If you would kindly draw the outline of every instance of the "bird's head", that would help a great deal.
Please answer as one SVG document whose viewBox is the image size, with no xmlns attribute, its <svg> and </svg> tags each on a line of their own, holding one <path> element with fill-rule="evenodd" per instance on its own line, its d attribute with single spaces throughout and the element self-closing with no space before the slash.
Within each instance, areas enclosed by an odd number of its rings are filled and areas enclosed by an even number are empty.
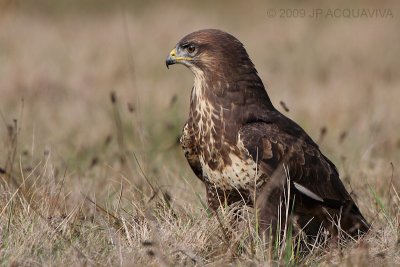
<svg viewBox="0 0 400 267">
<path fill-rule="evenodd" d="M 259 107 L 273 108 L 262 82 L 242 43 L 235 37 L 223 31 L 214 29 L 206 29 L 190 33 L 179 41 L 167 57 L 166 62 L 167 67 L 173 64 L 182 64 L 189 68 L 195 75 L 194 86 L 193 85 L 195 95 L 201 94 L 209 99 L 213 97 L 219 97 L 225 99 L 229 99 L 225 103 L 228 107 L 232 102 L 236 105 L 242 104 L 246 101 L 250 103 L 259 103 Z"/>
<path fill-rule="evenodd" d="M 166 62 L 167 67 L 173 64 L 182 64 L 186 66 L 196 74 L 198 71 L 205 72 L 209 72 L 221 75 L 228 70 L 231 72 L 247 66 L 252 68 L 254 67 L 248 55 L 241 42 L 233 36 L 220 30 L 212 29 L 206 29 L 190 33 L 179 41 L 167 57 Z M 230 75 L 234 75 L 236 73 L 229 73 Z"/>
</svg>

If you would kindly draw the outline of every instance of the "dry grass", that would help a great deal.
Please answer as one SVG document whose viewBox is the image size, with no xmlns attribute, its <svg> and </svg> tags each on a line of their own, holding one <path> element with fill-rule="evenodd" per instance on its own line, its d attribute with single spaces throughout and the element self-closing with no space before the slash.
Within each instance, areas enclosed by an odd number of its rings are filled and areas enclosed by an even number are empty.
<svg viewBox="0 0 400 267">
<path fill-rule="evenodd" d="M 0 14 L 0 143 L 0 166 L 6 173 L 0 173 L 0 261 L 3 266 L 86 265 L 136 266 L 141 265 L 263 265 L 272 263 L 319 265 L 399 265 L 400 175 L 400 105 L 400 42 L 398 9 L 395 2 L 387 2 L 395 17 L 391 19 L 267 19 L 266 8 L 291 5 L 265 2 L 212 4 L 212 10 L 200 4 L 187 5 L 182 2 L 156 3 L 152 6 L 122 4 L 94 12 L 60 6 L 52 13 L 41 11 L 40 6 L 10 3 Z M 348 189 L 353 191 L 361 209 L 373 226 L 373 230 L 362 241 L 316 247 L 309 256 L 292 250 L 290 246 L 264 251 L 256 232 L 255 222 L 250 210 L 243 212 L 243 219 L 231 225 L 233 208 L 224 208 L 218 213 L 222 224 L 204 208 L 205 199 L 203 186 L 190 171 L 176 142 L 187 114 L 192 75 L 182 67 L 165 68 L 164 59 L 176 42 L 185 34 L 194 30 L 207 27 L 220 28 L 236 35 L 246 46 L 276 106 L 290 117 L 299 122 L 320 144 L 323 151 L 335 162 Z M 309 10 L 321 5 L 298 5 Z M 369 7 L 367 3 L 362 5 L 354 3 L 355 7 Z"/>
</svg>

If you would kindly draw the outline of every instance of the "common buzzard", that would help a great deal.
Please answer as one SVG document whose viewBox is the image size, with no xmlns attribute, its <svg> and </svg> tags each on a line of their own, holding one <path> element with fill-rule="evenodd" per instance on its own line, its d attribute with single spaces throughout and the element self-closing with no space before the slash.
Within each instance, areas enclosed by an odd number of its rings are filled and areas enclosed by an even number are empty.
<svg viewBox="0 0 400 267">
<path fill-rule="evenodd" d="M 297 219 L 297 225 L 301 227 L 307 235 L 316 235 L 322 225 L 336 235 L 339 227 L 353 237 L 367 232 L 370 226 L 366 221 L 340 179 L 336 167 L 320 150 L 318 146 L 300 126 L 276 110 L 271 101 L 259 76 L 242 43 L 233 36 L 220 30 L 207 29 L 191 33 L 178 42 L 166 59 L 167 66 L 178 63 L 187 66 L 194 74 L 194 85 L 191 93 L 189 118 L 184 127 L 180 142 L 186 158 L 197 177 L 203 181 L 206 187 L 208 204 L 211 209 L 216 210 L 221 203 L 232 203 L 241 201 L 258 209 L 260 232 L 268 230 L 276 233 L 279 221 L 284 221 L 285 205 L 280 205 L 286 196 L 291 200 L 288 209 Z"/>
</svg>

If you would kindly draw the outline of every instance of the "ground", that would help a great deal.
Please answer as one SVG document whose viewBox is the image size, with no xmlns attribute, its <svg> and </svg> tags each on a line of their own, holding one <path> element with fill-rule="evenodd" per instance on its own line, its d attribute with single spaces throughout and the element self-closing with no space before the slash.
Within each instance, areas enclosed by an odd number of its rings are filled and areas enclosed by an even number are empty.
<svg viewBox="0 0 400 267">
<path fill-rule="evenodd" d="M 5 266 L 110 265 L 114 266 L 161 265 L 263 265 L 278 261 L 283 264 L 330 265 L 400 264 L 399 248 L 400 190 L 400 104 L 400 33 L 399 5 L 393 1 L 379 7 L 368 2 L 355 2 L 349 7 L 342 1 L 331 7 L 310 2 L 295 5 L 288 1 L 278 2 L 253 1 L 188 3 L 184 2 L 157 2 L 147 5 L 129 1 L 118 1 L 111 5 L 106 1 L 11 1 L 0 1 L 0 168 L 8 173 L 0 175 L 0 263 Z M 265 251 L 256 233 L 256 224 L 250 208 L 241 213 L 243 218 L 235 225 L 232 208 L 222 207 L 217 218 L 205 208 L 205 189 L 190 169 L 177 142 L 182 127 L 187 117 L 193 75 L 182 66 L 166 69 L 165 58 L 179 39 L 186 34 L 200 28 L 219 28 L 233 34 L 244 43 L 266 86 L 273 102 L 282 112 L 299 123 L 320 145 L 322 150 L 335 163 L 348 190 L 352 191 L 361 210 L 374 227 L 362 241 L 334 244 L 316 245 L 308 256 L 298 252 L 287 243 Z M 327 10 L 346 7 L 352 9 L 390 9 L 392 16 L 360 18 L 328 17 L 280 17 L 282 12 L 288 16 L 287 10 L 303 10 L 309 14 L 316 8 Z M 270 9 L 276 10 L 277 16 L 271 16 Z"/>
</svg>

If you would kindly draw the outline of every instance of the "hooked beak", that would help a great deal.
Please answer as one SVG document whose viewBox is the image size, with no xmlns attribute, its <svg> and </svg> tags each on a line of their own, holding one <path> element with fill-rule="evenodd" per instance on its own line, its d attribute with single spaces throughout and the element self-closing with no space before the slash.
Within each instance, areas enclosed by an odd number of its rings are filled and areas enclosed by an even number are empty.
<svg viewBox="0 0 400 267">
<path fill-rule="evenodd" d="M 172 65 L 176 63 L 176 49 L 174 48 L 167 57 L 166 60 L 166 66 L 169 70 L 169 65 Z"/>
<path fill-rule="evenodd" d="M 193 59 L 189 57 L 179 56 L 177 54 L 176 48 L 174 48 L 167 57 L 166 60 L 166 65 L 168 69 L 169 67 L 169 65 L 177 64 L 178 63 L 183 63 L 191 60 Z"/>
</svg>

